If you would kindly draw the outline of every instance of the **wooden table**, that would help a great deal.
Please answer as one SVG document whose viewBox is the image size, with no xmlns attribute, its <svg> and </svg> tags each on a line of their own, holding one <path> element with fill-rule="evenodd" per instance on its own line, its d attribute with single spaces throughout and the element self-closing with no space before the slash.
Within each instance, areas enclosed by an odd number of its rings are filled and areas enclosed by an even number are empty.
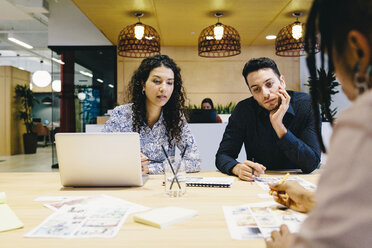
<svg viewBox="0 0 372 248">
<path fill-rule="evenodd" d="M 13 247 L 56 247 L 159 247 L 163 248 L 174 247 L 260 247 L 265 247 L 264 240 L 257 240 L 239 241 L 231 239 L 225 220 L 222 208 L 223 205 L 238 205 L 256 202 L 268 201 L 258 197 L 258 193 L 267 193 L 254 183 L 241 181 L 236 178 L 231 188 L 216 188 L 188 187 L 186 195 L 180 198 L 170 198 L 164 194 L 163 179 L 163 175 L 151 175 L 143 187 L 99 188 L 63 188 L 60 183 L 59 173 L 0 173 L 0 191 L 5 191 L 7 195 L 7 202 L 24 224 L 24 228 L 16 230 L 0 233 L 0 247 L 4 248 Z M 141 204 L 153 208 L 172 206 L 183 207 L 198 210 L 198 216 L 163 229 L 159 229 L 133 222 L 132 215 L 128 218 L 115 238 L 109 239 L 66 239 L 44 238 L 26 238 L 22 236 L 41 223 L 52 211 L 44 207 L 41 202 L 35 202 L 34 199 L 40 196 L 79 196 L 105 194 Z M 199 172 L 190 176 L 227 176 L 218 172 Z M 315 173 L 310 175 L 300 175 L 307 180 L 316 183 L 319 174 Z M 278 173 L 269 175 L 279 176 Z"/>
</svg>

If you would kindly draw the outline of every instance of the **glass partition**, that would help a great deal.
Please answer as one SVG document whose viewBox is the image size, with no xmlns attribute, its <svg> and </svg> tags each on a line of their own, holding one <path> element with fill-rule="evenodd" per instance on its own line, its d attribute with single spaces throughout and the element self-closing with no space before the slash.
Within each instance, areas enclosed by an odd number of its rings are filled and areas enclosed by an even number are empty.
<svg viewBox="0 0 372 248">
<path fill-rule="evenodd" d="M 88 47 L 49 47 L 53 50 L 52 55 L 53 60 L 69 63 L 73 63 L 73 73 L 69 79 L 73 78 L 73 86 L 70 92 L 63 92 L 63 94 L 53 89 L 52 99 L 53 103 L 52 118 L 52 131 L 53 141 L 55 133 L 60 132 L 65 132 L 66 124 L 61 116 L 72 118 L 74 125 L 69 126 L 68 132 L 85 132 L 87 124 L 96 124 L 97 117 L 105 114 L 116 105 L 116 74 L 117 70 L 116 59 L 116 46 L 90 46 Z M 73 116 L 63 112 L 65 108 L 61 108 L 61 95 L 66 94 L 73 96 L 73 101 L 74 111 L 67 110 L 75 113 Z M 68 73 L 64 69 L 64 64 L 53 63 L 52 70 L 53 80 L 60 80 L 63 89 L 64 80 L 63 73 Z M 55 143 L 53 142 L 53 166 L 58 168 L 58 160 L 55 150 Z M 68 61 L 63 61 L 65 53 L 69 53 Z"/>
</svg>

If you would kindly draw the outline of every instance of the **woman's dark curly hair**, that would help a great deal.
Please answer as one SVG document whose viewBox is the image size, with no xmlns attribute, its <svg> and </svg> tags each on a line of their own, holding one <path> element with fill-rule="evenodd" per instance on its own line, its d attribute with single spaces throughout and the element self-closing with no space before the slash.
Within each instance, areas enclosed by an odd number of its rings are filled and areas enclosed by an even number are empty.
<svg viewBox="0 0 372 248">
<path fill-rule="evenodd" d="M 172 141 L 180 142 L 183 122 L 182 117 L 184 114 L 186 94 L 182 85 L 182 80 L 180 72 L 180 69 L 173 60 L 166 55 L 155 55 L 155 56 L 144 59 L 141 63 L 139 67 L 134 73 L 128 86 L 128 99 L 133 103 L 132 107 L 133 115 L 132 113 L 133 121 L 133 131 L 140 132 L 141 128 L 147 123 L 146 114 L 146 96 L 143 91 L 143 88 L 152 70 L 158 67 L 164 66 L 172 70 L 174 74 L 174 88 L 171 96 L 167 103 L 162 107 L 163 117 L 164 117 L 163 122 L 166 128 L 166 132 L 168 137 L 169 146 L 172 147 Z"/>
<path fill-rule="evenodd" d="M 370 21 L 372 17 L 372 0 L 314 0 L 312 7 L 310 11 L 306 26 L 305 45 L 305 49 L 308 55 L 306 60 L 309 71 L 312 78 L 316 78 L 317 74 L 317 65 L 315 53 L 319 46 L 319 39 L 320 41 L 320 66 L 324 70 L 325 62 L 324 54 L 328 53 L 328 70 L 332 73 L 334 69 L 333 60 L 333 52 L 336 51 L 338 55 L 343 54 L 347 41 L 347 37 L 349 32 L 354 29 L 359 31 L 367 36 L 371 35 L 371 28 Z M 319 104 L 327 98 L 326 94 L 328 94 L 324 86 L 320 85 L 312 85 L 313 90 L 311 91 L 312 101 L 318 138 L 322 151 L 325 152 L 325 148 L 321 136 L 319 114 Z M 324 112 L 332 124 L 333 119 L 328 105 Z M 352 75 L 352 69 L 349 67 L 349 74 Z M 320 33 L 320 39 L 317 34 Z"/>
</svg>

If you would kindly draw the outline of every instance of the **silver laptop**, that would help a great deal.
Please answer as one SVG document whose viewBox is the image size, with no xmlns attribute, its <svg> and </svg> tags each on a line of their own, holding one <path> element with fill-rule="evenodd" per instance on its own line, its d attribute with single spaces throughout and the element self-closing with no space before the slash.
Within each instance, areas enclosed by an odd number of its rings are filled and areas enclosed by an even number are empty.
<svg viewBox="0 0 372 248">
<path fill-rule="evenodd" d="M 140 156 L 140 145 L 138 133 L 56 133 L 56 146 L 61 182 L 63 186 L 142 186 L 145 179 L 142 175 Z"/>
</svg>

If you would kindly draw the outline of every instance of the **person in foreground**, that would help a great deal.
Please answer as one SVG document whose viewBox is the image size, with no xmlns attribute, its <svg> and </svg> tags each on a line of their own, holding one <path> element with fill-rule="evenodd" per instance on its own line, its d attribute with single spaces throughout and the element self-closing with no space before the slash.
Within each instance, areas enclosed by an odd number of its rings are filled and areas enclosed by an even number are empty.
<svg viewBox="0 0 372 248">
<path fill-rule="evenodd" d="M 196 172 L 200 170 L 200 155 L 194 138 L 189 128 L 183 113 L 185 100 L 185 96 L 179 67 L 175 63 L 172 59 L 165 55 L 158 55 L 144 59 L 141 63 L 139 67 L 134 73 L 128 87 L 128 98 L 131 103 L 119 106 L 114 109 L 109 120 L 104 124 L 103 132 L 138 132 L 140 136 L 141 156 L 141 162 L 143 173 L 158 174 L 163 173 L 163 162 L 166 158 L 161 146 L 163 145 L 169 156 L 174 156 L 176 145 L 182 152 L 185 150 L 184 160 L 187 172 Z"/>
<path fill-rule="evenodd" d="M 204 110 L 214 110 L 214 106 L 213 102 L 211 98 L 204 98 L 201 103 L 201 109 Z M 217 113 L 216 115 L 216 123 L 222 123 L 222 121 L 219 115 Z"/>
<path fill-rule="evenodd" d="M 317 140 L 311 104 L 310 94 L 286 90 L 286 84 L 284 78 L 280 73 L 275 62 L 268 58 L 252 59 L 245 64 L 242 74 L 251 93 L 252 97 L 238 103 L 230 118 L 216 155 L 216 165 L 219 170 L 227 174 L 236 175 L 243 180 L 251 180 L 263 174 L 266 169 L 274 170 L 287 169 L 300 169 L 305 173 L 310 173 L 317 167 L 320 161 L 320 150 Z M 244 142 L 247 160 L 241 163 L 236 160 Z"/>
<path fill-rule="evenodd" d="M 270 186 L 274 193 L 274 199 L 278 202 L 298 211 L 305 212 L 310 212 L 297 235 L 290 234 L 286 226 L 282 226 L 280 232 L 273 232 L 270 240 L 266 241 L 267 247 L 314 247 L 318 248 L 329 247 L 372 247 L 372 199 L 370 195 L 372 188 L 371 180 L 372 172 L 372 85 L 372 28 L 371 24 L 372 16 L 372 1 L 358 0 L 353 1 L 345 0 L 316 0 L 313 4 L 307 23 L 305 41 L 308 54 L 307 60 L 310 73 L 313 77 L 316 73 L 315 66 L 314 45 L 319 38 L 317 32 L 320 31 L 320 39 L 321 57 L 326 52 L 328 56 L 328 68 L 333 69 L 342 86 L 344 92 L 353 104 L 339 116 L 333 130 L 327 162 L 320 178 L 315 195 L 297 184 L 287 183 Z M 318 91 L 312 93 L 315 103 L 321 98 L 316 93 L 325 93 Z"/>
</svg>

